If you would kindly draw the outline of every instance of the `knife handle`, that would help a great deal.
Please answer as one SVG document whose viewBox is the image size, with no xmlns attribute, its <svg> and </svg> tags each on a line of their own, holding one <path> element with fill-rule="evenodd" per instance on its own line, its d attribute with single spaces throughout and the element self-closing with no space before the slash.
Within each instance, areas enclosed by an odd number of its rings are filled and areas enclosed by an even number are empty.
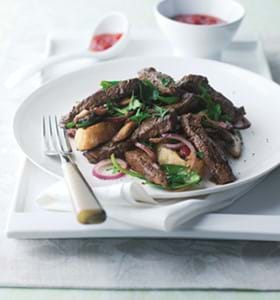
<svg viewBox="0 0 280 300">
<path fill-rule="evenodd" d="M 104 222 L 106 219 L 106 214 L 96 197 L 93 191 L 87 182 L 77 166 L 73 161 L 67 161 L 62 164 L 62 168 L 64 176 L 71 198 L 72 202 L 78 221 L 83 224 L 98 224 Z"/>
</svg>

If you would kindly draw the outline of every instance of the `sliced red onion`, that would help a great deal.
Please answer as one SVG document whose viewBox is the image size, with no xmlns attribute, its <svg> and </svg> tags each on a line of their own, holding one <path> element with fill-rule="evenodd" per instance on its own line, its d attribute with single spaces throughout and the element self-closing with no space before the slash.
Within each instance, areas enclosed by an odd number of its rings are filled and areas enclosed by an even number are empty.
<svg viewBox="0 0 280 300">
<path fill-rule="evenodd" d="M 135 144 L 136 148 L 137 147 L 145 152 L 152 160 L 152 161 L 156 161 L 156 156 L 152 149 L 149 147 L 141 143 L 137 142 Z"/>
<path fill-rule="evenodd" d="M 110 175 L 102 173 L 104 172 L 104 168 L 111 166 L 112 166 L 112 163 L 110 159 L 106 159 L 97 163 L 94 167 L 92 171 L 92 174 L 96 177 L 103 180 L 108 180 L 117 179 L 125 175 L 124 173 L 119 172 L 115 174 L 110 174 Z M 128 166 L 126 162 L 120 159 L 117 159 L 118 163 L 125 169 L 127 169 Z"/>
<path fill-rule="evenodd" d="M 191 142 L 188 141 L 188 140 L 181 136 L 177 134 L 163 134 L 162 136 L 166 138 L 167 138 L 179 141 L 185 145 L 190 149 L 191 153 L 195 153 L 196 151 L 194 147 Z"/>
<path fill-rule="evenodd" d="M 76 128 L 69 128 L 69 130 L 68 128 L 66 132 L 68 137 L 73 138 L 75 137 L 76 132 Z"/>
<path fill-rule="evenodd" d="M 166 143 L 168 144 L 163 144 L 163 146 L 169 149 L 176 150 L 181 148 L 184 144 L 182 143 L 170 144 L 172 143 Z"/>
</svg>

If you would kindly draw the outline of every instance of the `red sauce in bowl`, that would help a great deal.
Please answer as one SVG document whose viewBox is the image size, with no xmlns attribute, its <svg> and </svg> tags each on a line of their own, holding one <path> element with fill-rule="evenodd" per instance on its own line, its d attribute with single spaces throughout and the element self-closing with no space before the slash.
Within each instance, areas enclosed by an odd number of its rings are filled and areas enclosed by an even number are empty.
<svg viewBox="0 0 280 300">
<path fill-rule="evenodd" d="M 171 19 L 184 23 L 196 25 L 211 25 L 223 24 L 227 23 L 223 20 L 217 17 L 209 15 L 201 14 L 178 14 L 180 15 L 176 15 Z"/>
<path fill-rule="evenodd" d="M 103 33 L 105 34 L 101 34 L 93 36 L 90 44 L 89 49 L 93 51 L 103 51 L 111 47 L 122 37 L 122 33 L 113 33 L 115 34 L 107 33 Z"/>
</svg>

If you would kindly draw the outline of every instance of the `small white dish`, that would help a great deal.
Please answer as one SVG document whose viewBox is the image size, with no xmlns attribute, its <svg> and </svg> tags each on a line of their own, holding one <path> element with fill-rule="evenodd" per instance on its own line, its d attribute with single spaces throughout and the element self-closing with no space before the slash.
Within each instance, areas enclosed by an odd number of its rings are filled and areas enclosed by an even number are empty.
<svg viewBox="0 0 280 300">
<path fill-rule="evenodd" d="M 53 114 L 62 115 L 71 108 L 75 100 L 85 98 L 99 88 L 100 80 L 118 80 L 134 77 L 139 70 L 145 67 L 152 66 L 178 79 L 188 73 L 202 74 L 208 77 L 212 86 L 234 101 L 237 106 L 245 106 L 249 118 L 252 123 L 252 127 L 242 132 L 244 143 L 244 151 L 241 159 L 232 161 L 232 168 L 238 178 L 235 182 L 225 185 L 216 185 L 205 181 L 205 188 L 181 192 L 169 192 L 146 185 L 144 186 L 153 198 L 175 198 L 190 197 L 224 191 L 242 186 L 261 178 L 279 165 L 280 161 L 279 151 L 280 147 L 280 141 L 275 125 L 278 121 L 280 112 L 280 105 L 278 100 L 280 92 L 279 86 L 274 83 L 255 74 L 230 65 L 208 60 L 196 59 L 185 60 L 181 58 L 167 57 L 156 58 L 152 57 L 140 57 L 138 58 L 129 58 L 98 64 L 63 76 L 41 87 L 24 102 L 16 113 L 14 121 L 14 134 L 19 145 L 30 160 L 49 173 L 61 178 L 61 170 L 58 160 L 43 156 L 41 149 L 41 115 L 46 114 Z M 92 165 L 88 163 L 81 153 L 76 153 L 75 157 L 88 182 L 94 186 L 110 185 L 113 181 L 104 181 L 95 179 L 92 175 Z M 132 178 L 124 177 L 119 180 L 135 180 Z"/>
<path fill-rule="evenodd" d="M 240 24 L 245 15 L 245 10 L 241 5 L 233 0 L 183 0 L 162 0 L 155 6 L 155 15 L 159 26 L 166 36 L 174 46 L 176 55 L 206 58 L 210 58 L 219 60 L 222 52 L 230 43 Z M 213 25 L 196 25 L 179 22 L 172 19 L 177 14 L 203 14 L 217 17 L 225 21 L 225 23 Z"/>
<path fill-rule="evenodd" d="M 30 65 L 25 66 L 21 68 L 14 73 L 6 80 L 5 85 L 8 88 L 12 88 L 27 79 L 39 72 L 53 65 L 67 61 L 71 60 L 82 59 L 89 59 L 106 60 L 117 56 L 124 50 L 128 43 L 129 24 L 127 19 L 125 15 L 121 13 L 117 12 L 112 12 L 106 15 L 105 15 L 98 21 L 96 26 L 92 35 L 93 36 L 105 33 L 122 33 L 121 37 L 114 45 L 107 49 L 102 51 L 93 51 L 86 49 L 81 51 L 64 54 L 51 57 Z"/>
</svg>

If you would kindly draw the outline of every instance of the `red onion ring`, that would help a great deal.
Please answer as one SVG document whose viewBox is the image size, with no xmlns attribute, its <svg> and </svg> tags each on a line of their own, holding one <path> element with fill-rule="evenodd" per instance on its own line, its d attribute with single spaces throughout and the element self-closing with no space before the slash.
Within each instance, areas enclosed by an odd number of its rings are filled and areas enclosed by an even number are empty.
<svg viewBox="0 0 280 300">
<path fill-rule="evenodd" d="M 125 175 L 124 173 L 119 172 L 115 174 L 107 175 L 102 173 L 102 169 L 106 168 L 104 167 L 112 166 L 112 163 L 110 159 L 106 159 L 97 163 L 94 167 L 92 171 L 92 175 L 98 178 L 98 179 L 107 180 L 117 179 Z M 123 168 L 127 169 L 128 166 L 126 162 L 120 159 L 117 159 L 118 163 L 123 166 Z"/>
<path fill-rule="evenodd" d="M 191 142 L 188 141 L 188 140 L 181 136 L 177 134 L 163 134 L 162 136 L 165 138 L 167 138 L 179 141 L 185 145 L 190 149 L 191 153 L 196 153 L 196 151 L 194 147 Z"/>
<path fill-rule="evenodd" d="M 168 144 L 163 144 L 163 146 L 169 149 L 176 150 L 181 148 L 184 144 L 182 143 L 170 144 L 172 143 L 166 143 Z"/>
<path fill-rule="evenodd" d="M 152 161 L 156 161 L 156 157 L 155 153 L 151 150 L 151 148 L 141 143 L 137 142 L 135 144 L 136 148 L 137 147 L 145 152 L 152 160 Z"/>
</svg>

